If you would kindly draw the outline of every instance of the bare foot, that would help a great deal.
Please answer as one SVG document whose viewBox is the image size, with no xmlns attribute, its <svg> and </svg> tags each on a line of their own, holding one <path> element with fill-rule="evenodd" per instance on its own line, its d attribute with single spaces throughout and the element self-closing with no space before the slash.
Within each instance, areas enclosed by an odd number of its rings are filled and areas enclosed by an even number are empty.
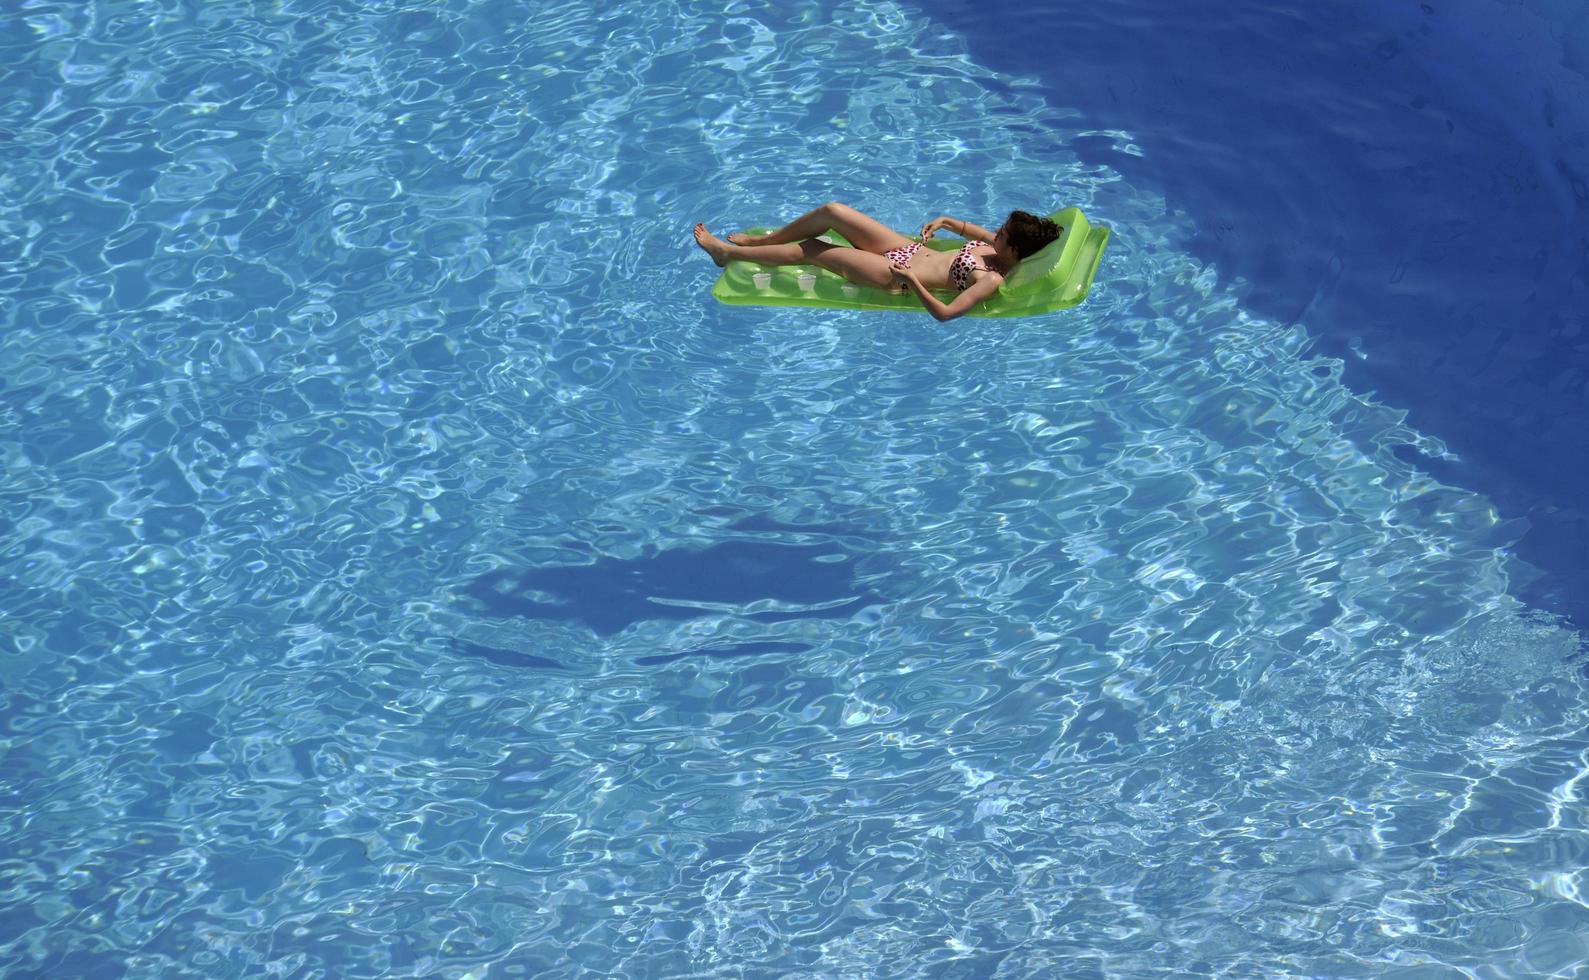
<svg viewBox="0 0 1589 980">
<path fill-rule="evenodd" d="M 693 235 L 698 246 L 708 253 L 719 267 L 725 266 L 728 260 L 727 253 L 728 245 L 708 232 L 703 223 L 697 223 L 693 229 Z"/>
<path fill-rule="evenodd" d="M 752 235 L 742 232 L 728 234 L 726 238 L 728 242 L 735 245 L 746 246 L 765 244 L 766 235 Z"/>
</svg>

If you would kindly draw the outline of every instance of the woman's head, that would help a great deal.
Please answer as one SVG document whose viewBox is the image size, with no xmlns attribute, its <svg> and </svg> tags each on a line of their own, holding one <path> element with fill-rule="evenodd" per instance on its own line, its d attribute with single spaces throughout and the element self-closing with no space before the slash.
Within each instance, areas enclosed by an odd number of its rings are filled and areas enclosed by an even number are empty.
<svg viewBox="0 0 1589 980">
<path fill-rule="evenodd" d="M 1054 222 L 1020 210 L 1011 212 L 1001 230 L 1005 233 L 1006 240 L 1021 259 L 1030 256 L 1058 238 L 1063 230 Z"/>
</svg>

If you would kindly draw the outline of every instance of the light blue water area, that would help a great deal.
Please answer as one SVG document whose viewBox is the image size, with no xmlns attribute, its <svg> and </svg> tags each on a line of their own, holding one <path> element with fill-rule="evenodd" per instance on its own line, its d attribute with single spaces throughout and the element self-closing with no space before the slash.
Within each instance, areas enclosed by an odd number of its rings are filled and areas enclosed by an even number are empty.
<svg viewBox="0 0 1589 980">
<path fill-rule="evenodd" d="M 166 5 L 34 2 L 5 23 L 0 299 L 0 515 L 0 972 L 53 976 L 803 976 L 1538 975 L 1583 967 L 1585 704 L 1581 641 L 1510 595 L 1512 527 L 1483 498 L 1426 476 L 1397 447 L 1442 451 L 1397 411 L 1343 387 L 1340 362 L 1311 353 L 1306 327 L 1251 316 L 1215 269 L 1176 247 L 1185 219 L 1070 146 L 1100 137 L 1071 110 L 969 61 L 962 40 L 893 3 L 555 5 L 397 2 Z M 994 222 L 1008 208 L 1078 205 L 1116 231 L 1091 299 L 1065 315 L 967 325 L 907 316 L 718 307 L 688 229 L 774 221 L 836 196 L 908 229 L 941 211 Z"/>
</svg>

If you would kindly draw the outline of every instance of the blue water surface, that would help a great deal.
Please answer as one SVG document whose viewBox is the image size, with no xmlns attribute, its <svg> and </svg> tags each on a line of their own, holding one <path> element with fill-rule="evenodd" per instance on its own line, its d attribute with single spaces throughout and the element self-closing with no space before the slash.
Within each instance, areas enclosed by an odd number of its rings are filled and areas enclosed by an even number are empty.
<svg viewBox="0 0 1589 980">
<path fill-rule="evenodd" d="M 1408 410 L 1411 423 L 1441 442 L 1442 451 L 1414 461 L 1444 481 L 1480 490 L 1505 513 L 1527 521 L 1515 547 L 1533 570 L 1513 577 L 1517 592 L 1535 606 L 1589 623 L 1589 361 L 1589 159 L 1589 11 L 1575 0 L 1444 0 L 1438 3 L 1281 3 L 1113 0 L 1097 9 L 1068 4 L 988 0 L 977 4 L 923 4 L 923 11 L 962 35 L 979 64 L 1038 81 L 1048 96 L 1080 111 L 1097 129 L 1071 142 L 1078 155 L 1121 171 L 1129 191 L 1151 185 L 1191 221 L 1179 245 L 1210 264 L 1256 314 L 1306 325 L 1321 351 L 1344 360 L 1348 384 Z"/>
<path fill-rule="evenodd" d="M 1582 782 L 1589 765 L 1582 638 L 1526 592 L 1539 564 L 1516 556 L 1524 517 L 1438 467 L 1451 450 L 1332 350 L 1334 321 L 1271 308 L 1295 283 L 1206 249 L 1207 224 L 1139 160 L 1165 131 L 1107 126 L 1048 78 L 981 55 L 985 32 L 890 2 L 556 4 L 397 0 L 167 5 L 31 1 L 1 22 L 0 387 L 0 972 L 18 976 L 593 977 L 1571 976 L 1587 963 Z M 944 211 L 990 222 L 1012 207 L 1079 206 L 1115 232 L 1088 303 L 1052 317 L 939 325 L 925 316 L 721 307 L 706 295 L 715 272 L 688 232 L 776 221 L 837 196 L 906 229 Z M 1137 27 L 1129 5 L 1074 13 L 1086 31 Z"/>
</svg>

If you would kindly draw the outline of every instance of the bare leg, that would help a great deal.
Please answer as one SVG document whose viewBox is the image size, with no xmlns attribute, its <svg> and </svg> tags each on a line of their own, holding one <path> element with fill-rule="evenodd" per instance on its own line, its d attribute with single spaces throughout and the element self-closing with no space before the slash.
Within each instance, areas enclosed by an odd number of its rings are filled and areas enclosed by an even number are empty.
<svg viewBox="0 0 1589 980">
<path fill-rule="evenodd" d="M 743 261 L 772 266 L 777 266 L 807 263 L 811 261 L 807 248 L 807 243 L 744 246 L 728 243 L 710 234 L 702 223 L 694 225 L 693 234 L 697 245 L 707 252 L 720 267 L 731 261 Z M 812 241 L 808 244 L 819 248 L 831 248 L 825 243 Z"/>
<path fill-rule="evenodd" d="M 803 215 L 778 230 L 763 236 L 731 235 L 728 242 L 735 245 L 750 246 L 786 244 L 814 238 L 831 229 L 839 233 L 857 249 L 880 254 L 888 250 L 908 245 L 913 239 L 894 231 L 876 220 L 846 205 L 836 202 L 829 202 Z"/>
<path fill-rule="evenodd" d="M 885 289 L 893 288 L 892 261 L 882 255 L 858 249 L 839 246 L 829 246 L 816 251 L 809 261 L 813 264 L 843 276 L 848 281 Z"/>
<path fill-rule="evenodd" d="M 708 232 L 702 223 L 693 227 L 696 243 L 721 267 L 730 261 L 745 261 L 771 266 L 810 264 L 835 272 L 852 282 L 890 289 L 893 279 L 891 261 L 881 255 L 852 248 L 811 240 L 796 243 L 769 245 L 737 245 L 720 240 Z"/>
</svg>

